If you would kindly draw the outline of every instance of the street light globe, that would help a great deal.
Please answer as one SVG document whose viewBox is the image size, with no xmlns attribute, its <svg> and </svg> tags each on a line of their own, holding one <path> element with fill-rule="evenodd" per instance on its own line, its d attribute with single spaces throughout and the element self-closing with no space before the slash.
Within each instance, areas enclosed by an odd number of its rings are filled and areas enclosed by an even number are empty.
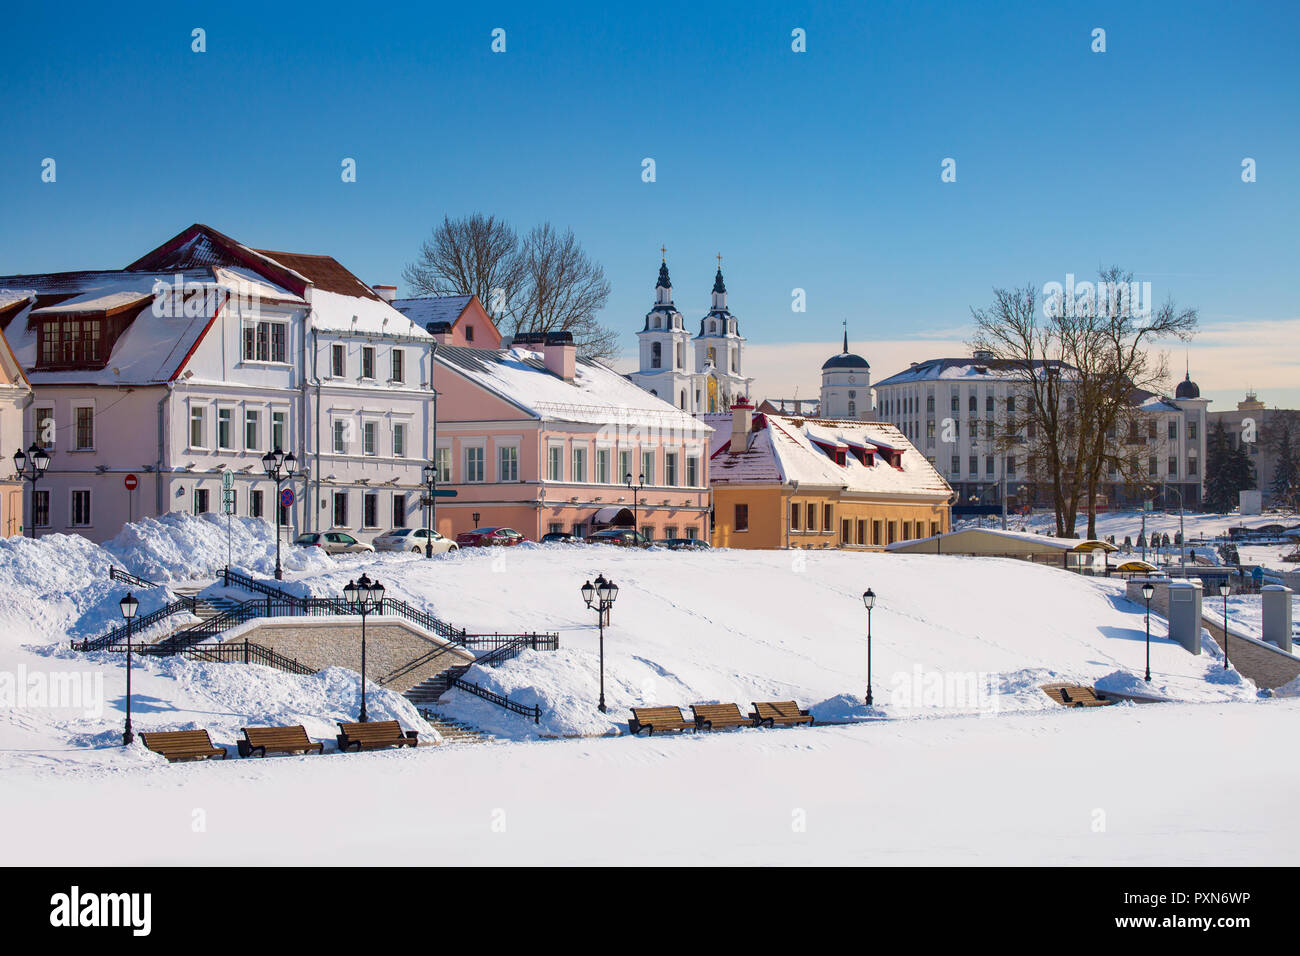
<svg viewBox="0 0 1300 956">
<path fill-rule="evenodd" d="M 21 447 L 15 451 L 13 458 L 15 471 L 20 474 L 24 471 L 26 463 L 26 457 Z"/>
<path fill-rule="evenodd" d="M 589 606 L 592 604 L 596 589 L 588 579 L 580 589 L 582 595 L 586 604 Z"/>
<path fill-rule="evenodd" d="M 290 453 L 284 457 L 283 462 L 284 468 L 287 474 L 291 476 L 296 473 L 298 464 L 296 456 L 292 453 Z"/>
<path fill-rule="evenodd" d="M 135 618 L 139 603 L 134 597 L 132 593 L 129 592 L 119 603 L 123 618 L 129 621 Z"/>
<path fill-rule="evenodd" d="M 276 469 L 277 459 L 274 452 L 269 451 L 261 457 L 261 462 L 264 470 L 268 477 L 273 476 Z"/>
<path fill-rule="evenodd" d="M 1220 581 L 1218 588 L 1220 596 L 1227 598 L 1231 592 L 1231 586 L 1228 580 L 1225 579 Z"/>
<path fill-rule="evenodd" d="M 49 466 L 51 458 L 43 448 L 37 447 L 34 457 L 36 469 L 39 474 L 43 474 Z"/>
<path fill-rule="evenodd" d="M 1155 589 L 1153 584 L 1148 581 L 1141 586 L 1141 589 L 1144 599 L 1149 601 L 1153 596 Z"/>
<path fill-rule="evenodd" d="M 355 581 L 350 580 L 343 590 L 345 601 L 350 604 L 356 604 L 358 597 L 358 587 Z"/>
<path fill-rule="evenodd" d="M 371 585 L 369 591 L 372 603 L 376 606 L 381 605 L 385 594 L 385 587 L 379 581 L 375 580 Z"/>
<path fill-rule="evenodd" d="M 874 592 L 870 587 L 862 594 L 864 605 L 870 611 L 874 606 L 876 596 Z"/>
<path fill-rule="evenodd" d="M 433 465 L 425 465 L 422 470 L 423 483 L 430 486 L 434 480 L 435 471 Z"/>
<path fill-rule="evenodd" d="M 599 590 L 599 596 L 602 603 L 609 604 L 613 604 L 617 597 L 619 589 L 617 585 L 611 581 L 606 581 Z"/>
</svg>

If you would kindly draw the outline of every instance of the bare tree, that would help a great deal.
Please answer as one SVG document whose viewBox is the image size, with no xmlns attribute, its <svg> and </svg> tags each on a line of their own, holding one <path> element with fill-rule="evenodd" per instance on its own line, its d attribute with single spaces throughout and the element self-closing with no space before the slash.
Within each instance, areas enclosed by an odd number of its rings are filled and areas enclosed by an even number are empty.
<svg viewBox="0 0 1300 956">
<path fill-rule="evenodd" d="M 617 332 L 599 324 L 595 316 L 608 300 L 610 288 L 601 266 L 588 256 L 571 230 L 559 231 L 548 222 L 532 229 L 522 241 L 509 223 L 495 217 L 478 214 L 455 220 L 446 217 L 423 244 L 417 260 L 403 268 L 403 278 L 416 295 L 475 294 L 506 333 L 570 331 L 582 356 L 609 359 L 617 354 Z"/>
<path fill-rule="evenodd" d="M 593 358 L 612 358 L 617 352 L 617 334 L 597 322 L 596 315 L 608 299 L 610 287 L 601 266 L 590 259 L 570 229 L 561 234 L 548 222 L 531 230 L 523 244 L 523 279 L 522 300 L 513 314 L 515 332 L 539 332 L 566 331 L 571 333 L 581 354 Z"/>
<path fill-rule="evenodd" d="M 995 289 L 991 308 L 971 310 L 976 326 L 975 345 L 992 353 L 1016 379 L 1028 399 L 1026 413 L 1035 481 L 1050 488 L 1059 536 L 1073 536 L 1081 502 L 1088 513 L 1088 537 L 1096 537 L 1096 501 L 1104 474 L 1117 474 L 1130 483 L 1141 482 L 1142 443 L 1133 439 L 1142 412 L 1135 404 L 1135 390 L 1157 390 L 1168 374 L 1163 355 L 1150 353 L 1149 346 L 1164 338 L 1190 338 L 1198 318 L 1195 309 L 1179 309 L 1170 301 L 1157 309 L 1137 309 L 1131 274 L 1114 267 L 1100 271 L 1096 289 L 1072 303 L 1060 297 L 1044 302 L 1040 315 L 1034 286 L 1013 290 Z"/>
</svg>

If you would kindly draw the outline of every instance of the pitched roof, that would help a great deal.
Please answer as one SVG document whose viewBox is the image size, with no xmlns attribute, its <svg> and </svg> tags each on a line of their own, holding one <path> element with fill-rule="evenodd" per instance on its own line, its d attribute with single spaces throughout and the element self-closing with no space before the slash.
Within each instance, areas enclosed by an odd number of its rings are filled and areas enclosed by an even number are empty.
<svg viewBox="0 0 1300 956">
<path fill-rule="evenodd" d="M 388 304 L 375 291 L 330 256 L 261 250 L 254 251 L 277 262 L 310 281 L 315 289 L 352 297 L 370 299 Z"/>
<path fill-rule="evenodd" d="M 428 296 L 394 300 L 392 306 L 422 328 L 426 328 L 430 323 L 443 322 L 451 324 L 457 320 L 475 296 L 466 295 Z"/>
<path fill-rule="evenodd" d="M 538 419 L 596 424 L 618 424 L 675 428 L 683 433 L 703 437 L 709 429 L 700 421 L 630 382 L 623 376 L 598 362 L 579 357 L 576 362 L 575 379 L 570 384 L 546 368 L 542 354 L 521 346 L 502 350 L 477 349 L 459 346 L 440 346 L 436 353 L 436 362 L 456 371 Z"/>
<path fill-rule="evenodd" d="M 958 358 L 937 358 L 914 364 L 908 369 L 875 383 L 875 388 L 923 381 L 956 380 L 1013 380 L 1023 375 L 1023 365 L 1019 362 L 1003 359 L 962 357 Z M 1059 360 L 1038 361 L 1033 364 L 1036 369 L 1050 368 L 1060 371 L 1071 370 L 1071 366 Z"/>
</svg>

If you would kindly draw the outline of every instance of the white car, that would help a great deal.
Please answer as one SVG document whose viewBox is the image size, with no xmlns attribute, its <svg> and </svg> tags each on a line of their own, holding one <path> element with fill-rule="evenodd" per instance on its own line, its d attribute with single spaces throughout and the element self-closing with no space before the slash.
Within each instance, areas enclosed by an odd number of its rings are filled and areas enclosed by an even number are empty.
<svg viewBox="0 0 1300 956">
<path fill-rule="evenodd" d="M 431 543 L 431 553 L 444 553 L 458 550 L 459 546 L 436 531 L 428 531 L 424 529 L 398 528 L 389 531 L 373 539 L 373 546 L 378 551 L 409 551 L 423 554 L 426 549 L 426 543 Z"/>
</svg>

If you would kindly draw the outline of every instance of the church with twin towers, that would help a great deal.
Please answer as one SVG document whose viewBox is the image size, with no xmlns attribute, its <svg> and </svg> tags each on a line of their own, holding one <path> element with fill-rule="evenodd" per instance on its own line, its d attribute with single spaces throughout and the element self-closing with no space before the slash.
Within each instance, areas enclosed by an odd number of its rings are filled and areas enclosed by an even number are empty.
<svg viewBox="0 0 1300 956">
<path fill-rule="evenodd" d="M 738 398 L 750 398 L 753 378 L 745 375 L 744 352 L 745 338 L 740 334 L 738 317 L 729 310 L 719 254 L 709 311 L 701 318 L 698 333 L 693 335 L 673 300 L 673 289 L 664 249 L 663 254 L 655 288 L 655 300 L 639 333 L 639 368 L 628 376 L 633 383 L 694 416 L 727 412 Z M 823 366 L 820 398 L 797 403 L 802 413 L 852 420 L 867 418 L 871 414 L 870 367 L 863 358 L 849 353 L 846 331 L 842 353 L 832 356 Z M 786 400 L 776 398 L 774 411 L 785 412 Z"/>
</svg>

